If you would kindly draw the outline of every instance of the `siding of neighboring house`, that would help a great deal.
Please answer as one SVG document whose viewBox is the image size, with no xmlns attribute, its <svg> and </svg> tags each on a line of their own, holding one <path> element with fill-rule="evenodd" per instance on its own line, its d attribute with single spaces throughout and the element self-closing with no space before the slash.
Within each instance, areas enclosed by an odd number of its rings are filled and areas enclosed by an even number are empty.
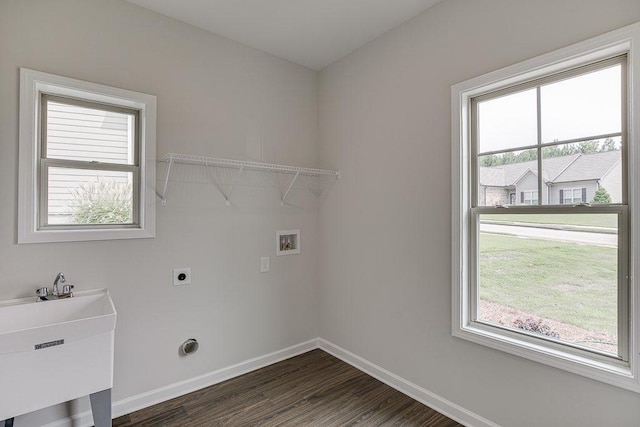
<svg viewBox="0 0 640 427">
<path fill-rule="evenodd" d="M 560 192 L 569 189 L 585 188 L 586 193 L 583 201 L 591 202 L 599 185 L 605 188 L 611 196 L 613 204 L 621 202 L 622 196 L 621 151 L 609 151 L 590 154 L 575 154 L 567 156 L 546 159 L 543 163 L 543 173 L 544 181 L 541 198 L 543 204 L 561 204 Z M 515 204 L 523 204 L 523 192 L 536 191 L 538 186 L 536 170 L 538 165 L 536 161 L 523 162 L 492 167 L 481 167 L 479 171 L 480 184 L 479 201 L 480 205 L 509 204 L 509 193 L 516 192 Z"/>
<path fill-rule="evenodd" d="M 593 198 L 598 187 L 597 181 L 593 180 L 587 181 L 579 181 L 565 182 L 557 184 L 553 184 L 550 188 L 550 197 L 549 204 L 562 204 L 562 201 L 560 199 L 560 191 L 564 191 L 569 189 L 586 188 L 586 202 L 592 202 Z"/>
<path fill-rule="evenodd" d="M 622 162 L 617 162 L 615 166 L 608 172 L 604 175 L 600 182 L 600 186 L 605 188 L 611 197 L 612 203 L 618 203 L 622 202 Z"/>
<path fill-rule="evenodd" d="M 529 171 L 525 176 L 520 179 L 516 184 L 516 204 L 522 204 L 522 193 L 528 191 L 538 191 L 537 175 Z M 543 185 L 543 189 L 542 200 L 546 201 L 547 192 L 546 185 Z"/>
<path fill-rule="evenodd" d="M 124 164 L 130 163 L 133 155 L 132 150 L 131 117 L 125 114 L 99 110 L 49 101 L 47 105 L 47 157 L 59 159 Z M 49 186 L 48 197 L 49 224 L 63 224 L 69 222 L 74 198 L 74 191 L 99 180 L 128 185 L 132 182 L 132 174 L 124 172 L 110 172 L 82 169 L 50 168 L 48 179 Z"/>
<path fill-rule="evenodd" d="M 556 190 L 553 195 L 554 199 L 553 203 L 559 203 L 559 190 L 569 188 L 578 188 L 583 187 L 587 189 L 586 202 L 591 202 L 598 187 L 598 182 L 607 189 L 608 192 L 613 192 L 617 201 L 620 201 L 621 195 L 621 169 L 618 167 L 621 163 L 621 150 L 589 154 L 582 155 L 573 162 L 570 167 L 553 179 Z M 603 179 L 610 174 L 609 179 Z M 617 173 L 617 181 L 615 175 Z"/>
</svg>

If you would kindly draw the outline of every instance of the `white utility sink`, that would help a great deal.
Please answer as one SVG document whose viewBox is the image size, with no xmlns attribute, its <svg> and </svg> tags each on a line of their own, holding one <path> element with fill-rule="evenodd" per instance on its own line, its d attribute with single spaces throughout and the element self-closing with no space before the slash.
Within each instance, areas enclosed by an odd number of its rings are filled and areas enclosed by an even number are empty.
<svg viewBox="0 0 640 427">
<path fill-rule="evenodd" d="M 75 292 L 72 298 L 36 302 L 36 297 L 0 301 L 0 377 L 2 385 L 0 389 L 0 421 L 111 388 L 113 380 L 113 352 L 116 312 L 108 291 L 104 290 Z"/>
</svg>

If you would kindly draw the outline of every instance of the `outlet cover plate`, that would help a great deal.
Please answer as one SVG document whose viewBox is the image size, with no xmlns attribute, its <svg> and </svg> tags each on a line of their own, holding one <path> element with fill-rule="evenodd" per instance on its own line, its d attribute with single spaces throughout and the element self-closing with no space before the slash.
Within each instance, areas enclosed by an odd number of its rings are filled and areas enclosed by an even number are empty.
<svg viewBox="0 0 640 427">
<path fill-rule="evenodd" d="M 177 268 L 173 270 L 173 286 L 191 285 L 191 268 Z"/>
<path fill-rule="evenodd" d="M 261 272 L 265 273 L 270 271 L 270 258 L 268 257 L 261 257 Z"/>
</svg>

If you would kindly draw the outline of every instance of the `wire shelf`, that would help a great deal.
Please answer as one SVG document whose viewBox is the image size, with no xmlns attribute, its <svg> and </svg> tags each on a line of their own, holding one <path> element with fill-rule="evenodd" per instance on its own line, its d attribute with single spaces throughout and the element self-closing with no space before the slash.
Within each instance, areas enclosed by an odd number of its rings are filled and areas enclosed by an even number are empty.
<svg viewBox="0 0 640 427">
<path fill-rule="evenodd" d="M 298 176 L 301 175 L 316 177 L 328 175 L 340 178 L 340 170 L 329 170 L 276 164 L 209 157 L 175 153 L 168 153 L 159 160 L 168 163 L 167 173 L 165 179 L 163 191 L 161 196 L 162 204 L 166 206 L 166 197 L 170 173 L 173 163 L 177 163 L 221 167 L 238 169 L 236 180 L 244 170 L 248 170 L 269 172 L 293 174 L 294 178 L 288 188 L 281 200 L 283 205 Z M 235 182 L 227 194 L 222 193 L 225 198 L 227 206 L 230 206 L 230 198 Z"/>
</svg>

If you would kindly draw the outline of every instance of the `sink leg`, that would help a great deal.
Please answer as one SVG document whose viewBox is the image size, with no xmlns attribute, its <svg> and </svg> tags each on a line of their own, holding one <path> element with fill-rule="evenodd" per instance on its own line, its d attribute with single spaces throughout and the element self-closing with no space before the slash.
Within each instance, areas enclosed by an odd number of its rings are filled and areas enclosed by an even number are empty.
<svg viewBox="0 0 640 427">
<path fill-rule="evenodd" d="M 112 427 L 111 419 L 112 421 L 111 410 L 111 389 L 107 389 L 102 391 L 91 394 L 90 399 L 94 422 L 95 427 Z"/>
<path fill-rule="evenodd" d="M 4 422 L 4 427 L 13 427 L 14 423 L 14 418 L 9 418 L 11 419 L 6 419 Z"/>
</svg>

